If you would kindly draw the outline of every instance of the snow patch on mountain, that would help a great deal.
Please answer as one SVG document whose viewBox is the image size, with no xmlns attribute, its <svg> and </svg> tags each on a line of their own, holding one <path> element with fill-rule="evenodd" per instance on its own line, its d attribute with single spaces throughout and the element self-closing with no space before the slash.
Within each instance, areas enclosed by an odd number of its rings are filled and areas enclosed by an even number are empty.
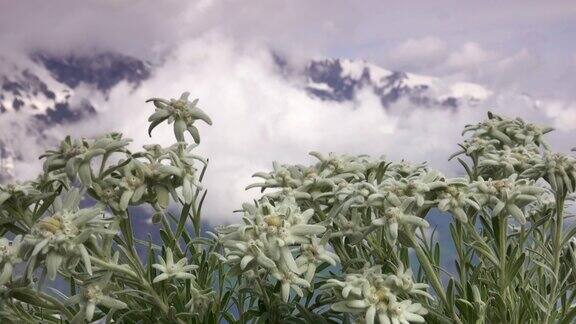
<svg viewBox="0 0 576 324">
<path fill-rule="evenodd" d="M 457 107 L 463 105 L 473 105 L 486 100 L 492 95 L 492 91 L 480 85 L 466 82 L 450 82 L 434 77 L 396 71 L 387 70 L 362 60 L 336 59 L 328 59 L 311 61 L 302 72 L 306 78 L 305 88 L 309 94 L 320 99 L 340 102 L 353 100 L 362 89 L 371 89 L 379 98 L 384 108 L 400 100 L 407 100 L 413 104 L 420 106 L 438 106 Z"/>
<path fill-rule="evenodd" d="M 96 96 L 105 97 L 110 89 L 121 82 L 137 87 L 142 81 L 150 76 L 150 65 L 132 57 L 114 53 L 101 53 L 85 56 L 56 56 L 45 53 L 35 53 L 27 57 L 0 56 L 0 182 L 10 177 L 24 165 L 24 161 L 35 160 L 38 153 L 31 148 L 39 148 L 54 140 L 47 138 L 45 131 L 54 126 L 76 122 L 98 112 L 95 105 L 90 99 Z M 14 160 L 18 161 L 15 166 Z"/>
</svg>

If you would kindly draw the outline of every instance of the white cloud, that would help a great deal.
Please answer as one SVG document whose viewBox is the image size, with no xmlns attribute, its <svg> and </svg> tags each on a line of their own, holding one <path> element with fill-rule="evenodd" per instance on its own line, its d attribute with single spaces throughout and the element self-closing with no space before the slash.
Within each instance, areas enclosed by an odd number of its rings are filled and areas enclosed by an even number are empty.
<svg viewBox="0 0 576 324">
<path fill-rule="evenodd" d="M 244 187 L 252 182 L 251 176 L 255 171 L 269 170 L 273 160 L 290 163 L 311 163 L 315 160 L 306 154 L 311 151 L 380 155 L 384 154 L 391 160 L 407 159 L 416 162 L 429 161 L 430 165 L 453 175 L 456 164 L 446 162 L 448 155 L 456 150 L 462 128 L 465 124 L 483 119 L 487 110 L 480 107 L 463 107 L 457 110 L 426 108 L 417 108 L 407 102 L 400 102 L 386 110 L 382 108 L 378 98 L 368 91 L 360 93 L 355 101 L 341 104 L 313 99 L 278 73 L 267 48 L 256 43 L 240 44 L 224 36 L 213 34 L 182 44 L 154 74 L 132 93 L 128 85 L 117 86 L 110 94 L 109 102 L 101 102 L 108 107 L 95 118 L 68 128 L 56 128 L 49 131 L 50 136 L 60 137 L 68 133 L 90 135 L 118 129 L 127 136 L 135 139 L 134 147 L 140 147 L 143 143 L 159 142 L 165 146 L 173 142 L 172 130 L 168 126 L 155 128 L 153 140 L 146 137 L 147 117 L 152 111 L 152 107 L 143 103 L 145 99 L 153 96 L 174 97 L 187 90 L 200 99 L 200 106 L 213 118 L 214 126 L 200 125 L 202 143 L 198 149 L 201 154 L 211 158 L 205 184 L 209 191 L 205 206 L 205 215 L 211 222 L 226 222 L 235 219 L 232 211 L 258 195 L 258 191 L 245 192 Z M 568 108 L 563 112 L 548 112 L 528 105 L 529 101 L 521 97 L 496 97 L 481 107 L 498 107 L 496 112 L 544 123 L 555 122 L 573 112 L 575 108 Z M 564 143 L 572 132 L 559 134 Z"/>
<path fill-rule="evenodd" d="M 445 58 L 447 47 L 444 41 L 436 37 L 428 36 L 421 38 L 410 38 L 390 50 L 389 59 L 395 64 L 402 66 L 417 66 L 422 67 L 437 63 Z"/>
<path fill-rule="evenodd" d="M 544 108 L 548 117 L 549 117 L 553 120 L 553 124 L 551 126 L 555 127 L 557 130 L 567 132 L 576 131 L 576 102 L 565 102 L 557 100 L 552 100 L 548 102 Z M 572 144 L 576 146 L 576 140 L 574 140 Z"/>
<path fill-rule="evenodd" d="M 468 41 L 460 45 L 452 45 L 439 38 L 430 36 L 418 39 L 409 39 L 393 48 L 384 64 L 396 69 L 428 75 L 432 75 L 453 81 L 478 83 L 493 89 L 541 94 L 552 87 L 549 71 L 542 70 L 541 58 L 525 48 L 510 52 L 505 52 L 487 48 L 479 43 Z"/>
<path fill-rule="evenodd" d="M 451 53 L 447 58 L 446 65 L 451 68 L 460 70 L 463 69 L 478 68 L 480 64 L 482 64 L 493 58 L 494 54 L 482 48 L 478 43 L 472 42 L 467 42 L 458 50 Z"/>
</svg>

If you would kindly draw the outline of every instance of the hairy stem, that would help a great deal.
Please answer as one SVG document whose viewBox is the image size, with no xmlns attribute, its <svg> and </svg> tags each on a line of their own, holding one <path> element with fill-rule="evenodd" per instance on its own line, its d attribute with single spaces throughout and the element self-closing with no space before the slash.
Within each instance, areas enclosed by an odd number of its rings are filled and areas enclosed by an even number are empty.
<svg viewBox="0 0 576 324">
<path fill-rule="evenodd" d="M 451 308 L 448 303 L 447 297 L 438 275 L 428 257 L 428 256 L 417 241 L 413 233 L 408 234 L 411 244 L 415 251 L 418 259 L 431 285 L 442 302 L 446 310 L 451 312 L 450 316 L 452 317 L 453 321 L 457 323 L 461 323 L 461 321 L 458 317 L 456 313 L 450 310 Z"/>
<path fill-rule="evenodd" d="M 499 259 L 499 268 L 500 272 L 499 281 L 500 296 L 506 305 L 507 293 L 507 281 L 506 276 L 507 274 L 506 269 L 507 269 L 506 264 L 507 232 L 507 215 L 500 215 L 499 218 Z M 505 323 L 507 319 L 507 312 L 506 307 L 502 307 L 500 311 L 501 319 Z"/>
<path fill-rule="evenodd" d="M 558 291 L 558 284 L 560 281 L 560 260 L 562 249 L 562 243 L 563 221 L 564 198 L 564 194 L 561 192 L 556 192 L 556 210 L 555 227 L 553 230 L 553 249 L 554 253 L 553 266 L 554 276 L 550 292 L 551 296 L 550 310 L 546 316 L 546 321 L 547 323 L 553 310 L 555 310 Z"/>
</svg>

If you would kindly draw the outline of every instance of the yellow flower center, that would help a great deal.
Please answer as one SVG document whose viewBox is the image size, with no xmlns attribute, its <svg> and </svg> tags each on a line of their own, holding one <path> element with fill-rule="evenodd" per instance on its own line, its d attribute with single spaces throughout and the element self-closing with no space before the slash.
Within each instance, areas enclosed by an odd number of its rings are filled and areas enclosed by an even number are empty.
<svg viewBox="0 0 576 324">
<path fill-rule="evenodd" d="M 282 219 L 277 215 L 269 215 L 271 216 L 267 216 L 264 218 L 264 222 L 269 226 L 280 227 L 282 224 Z"/>
</svg>

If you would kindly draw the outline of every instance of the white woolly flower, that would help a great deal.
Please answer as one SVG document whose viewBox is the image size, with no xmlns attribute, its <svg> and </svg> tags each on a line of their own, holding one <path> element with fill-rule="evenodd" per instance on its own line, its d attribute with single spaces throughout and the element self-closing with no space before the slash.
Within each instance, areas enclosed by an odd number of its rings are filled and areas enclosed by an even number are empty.
<svg viewBox="0 0 576 324">
<path fill-rule="evenodd" d="M 277 268 L 280 263 L 296 273 L 301 273 L 292 254 L 291 246 L 310 243 L 310 238 L 325 232 L 325 226 L 308 223 L 314 213 L 312 209 L 301 212 L 294 199 L 289 197 L 273 205 L 266 200 L 262 201 L 258 207 L 246 204 L 244 206 L 247 214 L 245 218 L 246 225 L 236 227 L 236 230 L 222 236 L 228 257 L 232 256 L 232 260 L 240 259 L 241 270 L 246 268 L 254 261 L 267 268 L 272 269 Z"/>
<path fill-rule="evenodd" d="M 300 256 L 296 260 L 296 262 L 301 271 L 305 273 L 305 279 L 311 284 L 318 266 L 323 263 L 328 263 L 333 266 L 340 262 L 339 257 L 334 253 L 326 249 L 327 242 L 317 237 L 311 239 L 311 244 L 302 244 Z"/>
<path fill-rule="evenodd" d="M 400 264 L 395 274 L 391 275 L 387 279 L 388 283 L 395 286 L 399 290 L 407 294 L 420 295 L 424 296 L 428 298 L 433 299 L 433 297 L 425 290 L 429 287 L 428 284 L 422 283 L 415 283 L 413 280 L 413 273 L 412 269 L 405 269 L 403 264 Z"/>
<path fill-rule="evenodd" d="M 400 206 L 396 206 L 385 208 L 382 214 L 382 217 L 377 218 L 373 216 L 372 224 L 376 226 L 382 226 L 386 227 L 386 234 L 391 243 L 395 243 L 398 237 L 399 225 L 406 226 L 428 227 L 429 223 L 424 219 L 412 214 L 410 207 L 413 203 L 413 199 L 406 198 L 401 204 Z"/>
<path fill-rule="evenodd" d="M 107 308 L 114 309 L 124 309 L 129 306 L 125 303 L 111 297 L 104 292 L 109 279 L 109 277 L 103 281 L 90 284 L 85 287 L 80 293 L 69 298 L 66 302 L 67 305 L 80 304 L 81 306 L 80 312 L 76 315 L 73 321 L 75 323 L 81 322 L 85 319 L 90 322 L 93 318 L 97 306 L 101 305 Z"/>
<path fill-rule="evenodd" d="M 92 274 L 90 255 L 83 243 L 98 234 L 115 235 L 116 231 L 107 229 L 108 221 L 96 218 L 103 215 L 102 207 L 79 209 L 80 194 L 78 190 L 70 191 L 64 201 L 55 200 L 55 213 L 48 217 L 44 217 L 32 226 L 30 233 L 23 238 L 26 243 L 34 246 L 31 256 L 28 272 L 28 276 L 33 271 L 37 261 L 43 258 L 49 279 L 54 280 L 61 264 L 65 261 L 82 259 L 88 273 Z"/>
<path fill-rule="evenodd" d="M 467 180 L 463 179 L 454 179 L 448 183 L 447 186 L 440 191 L 437 198 L 438 204 L 438 208 L 442 211 L 452 213 L 455 218 L 462 222 L 466 223 L 468 219 L 465 209 L 470 206 L 477 210 L 481 210 L 477 202 L 473 200 L 473 193 L 469 192 Z"/>
<path fill-rule="evenodd" d="M 380 323 L 394 324 L 398 323 L 407 324 L 411 322 L 420 323 L 425 321 L 423 317 L 428 311 L 420 304 L 414 303 L 409 299 L 400 300 L 400 294 L 417 295 L 428 295 L 419 288 L 426 288 L 412 282 L 410 271 L 404 271 L 401 265 L 395 275 L 382 274 L 380 265 L 369 268 L 365 268 L 361 274 L 347 274 L 344 281 L 330 279 L 322 288 L 336 288 L 336 296 L 341 300 L 331 305 L 333 311 L 354 314 L 362 314 L 365 323 L 372 324 L 378 319 Z"/>
<path fill-rule="evenodd" d="M 322 244 L 318 235 L 323 234 L 327 229 L 322 225 L 309 223 L 314 215 L 314 211 L 310 209 L 301 211 L 296 202 L 294 196 L 286 196 L 280 201 L 273 203 L 264 197 L 258 205 L 244 204 L 245 216 L 243 225 L 234 225 L 219 229 L 219 239 L 223 245 L 226 258 L 230 264 L 237 265 L 237 270 L 243 273 L 254 270 L 258 273 L 264 269 L 281 283 L 281 291 L 282 299 L 287 301 L 290 295 L 290 289 L 294 290 L 298 295 L 303 296 L 302 288 L 309 288 L 312 279 L 318 265 L 323 262 L 334 264 L 339 261 L 336 255 L 325 250 L 326 241 Z M 305 271 L 306 279 L 300 277 Z"/>
<path fill-rule="evenodd" d="M 20 256 L 20 249 L 22 245 L 22 236 L 18 235 L 11 241 L 5 238 L 0 238 L 0 270 L 1 268 L 0 277 L 0 285 L 3 285 L 10 281 L 14 267 L 13 266 L 23 261 Z"/>
<path fill-rule="evenodd" d="M 166 248 L 166 260 L 159 256 L 159 264 L 153 264 L 152 267 L 162 272 L 153 279 L 153 283 L 155 283 L 166 280 L 171 278 L 182 279 L 195 279 L 194 275 L 187 272 L 194 270 L 199 267 L 195 265 L 187 265 L 187 258 L 181 258 L 178 262 L 174 263 L 174 258 L 172 250 L 170 248 Z"/>
<path fill-rule="evenodd" d="M 402 324 L 417 323 L 425 323 L 425 320 L 423 316 L 427 314 L 427 310 L 419 303 L 414 303 L 410 300 L 403 300 L 405 301 L 390 303 L 387 313 L 379 312 L 378 314 L 378 318 L 381 324 L 393 324 L 398 323 Z M 371 323 L 368 320 L 367 318 L 367 323 Z"/>
<path fill-rule="evenodd" d="M 521 209 L 526 205 L 536 200 L 544 191 L 543 189 L 535 186 L 533 181 L 525 180 L 517 180 L 517 174 L 514 174 L 505 179 L 495 180 L 490 179 L 485 181 L 481 178 L 476 182 L 472 184 L 479 192 L 478 196 L 482 203 L 490 205 L 493 209 L 492 211 L 494 215 L 499 215 L 504 212 L 505 216 L 511 215 L 521 224 L 526 223 L 526 217 Z"/>
<path fill-rule="evenodd" d="M 290 294 L 291 289 L 295 291 L 298 296 L 303 297 L 303 293 L 302 288 L 309 288 L 310 284 L 306 279 L 301 278 L 296 274 L 292 272 L 288 269 L 277 269 L 272 271 L 271 275 L 280 282 L 281 286 L 281 297 L 284 302 L 288 302 Z"/>
<path fill-rule="evenodd" d="M 190 313 L 196 314 L 202 319 L 205 313 L 214 299 L 215 292 L 208 290 L 200 290 L 195 287 L 193 282 L 190 287 L 190 292 L 191 296 L 188 302 L 184 307 L 188 308 Z"/>
</svg>

